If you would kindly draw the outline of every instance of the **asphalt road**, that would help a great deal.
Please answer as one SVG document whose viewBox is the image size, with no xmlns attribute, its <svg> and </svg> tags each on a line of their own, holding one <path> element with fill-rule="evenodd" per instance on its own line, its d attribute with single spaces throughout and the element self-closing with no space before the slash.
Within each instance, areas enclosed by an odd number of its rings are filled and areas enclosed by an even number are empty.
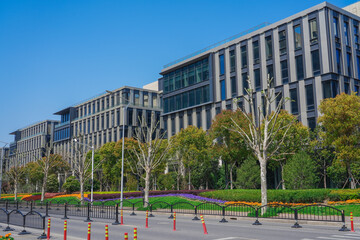
<svg viewBox="0 0 360 240">
<path fill-rule="evenodd" d="M 223 240 L 318 240 L 322 239 L 335 240 L 343 240 L 360 239 L 360 233 L 356 232 L 339 232 L 340 225 L 327 225 L 301 224 L 303 228 L 295 229 L 291 228 L 294 222 L 263 221 L 261 226 L 252 226 L 253 219 L 231 220 L 227 223 L 219 223 L 219 219 L 205 216 L 205 220 L 208 232 L 207 236 L 204 233 L 201 221 L 191 221 L 193 216 L 185 215 L 177 215 L 176 231 L 173 231 L 173 219 L 168 219 L 168 215 L 157 214 L 154 218 L 149 218 L 149 228 L 145 229 L 145 213 L 140 212 L 137 216 L 130 216 L 124 212 L 124 225 L 111 225 L 112 221 L 101 219 L 96 219 L 92 222 L 91 239 L 96 240 L 105 239 L 105 225 L 109 223 L 109 240 L 117 240 L 124 239 L 124 232 L 129 233 L 129 239 L 133 239 L 133 230 L 136 226 L 138 230 L 138 239 L 155 240 L 161 239 L 182 240 L 195 240 L 200 239 Z M 72 217 L 68 220 L 68 231 L 67 235 L 69 240 L 82 240 L 87 239 L 87 229 L 88 223 L 84 222 L 84 218 Z M 61 219 L 62 216 L 57 216 L 53 215 L 51 218 L 51 239 L 63 239 L 63 226 L 64 220 Z M 12 233 L 16 239 L 36 239 L 42 232 L 35 229 L 27 229 L 33 233 L 30 235 L 20 236 L 16 235 L 22 230 L 21 227 L 14 226 L 16 231 Z"/>
</svg>

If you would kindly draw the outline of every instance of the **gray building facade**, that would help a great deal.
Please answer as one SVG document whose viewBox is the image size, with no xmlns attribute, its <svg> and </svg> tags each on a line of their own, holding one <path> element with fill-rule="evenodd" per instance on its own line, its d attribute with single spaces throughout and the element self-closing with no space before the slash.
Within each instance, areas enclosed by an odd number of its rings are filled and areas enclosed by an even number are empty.
<svg viewBox="0 0 360 240">
<path fill-rule="evenodd" d="M 92 98 L 70 107 L 64 109 L 54 114 L 61 116 L 61 122 L 55 127 L 53 136 L 54 146 L 54 152 L 61 155 L 66 156 L 71 154 L 71 139 L 80 136 L 84 137 L 84 143 L 98 148 L 108 142 L 114 142 L 119 141 L 122 137 L 122 130 L 125 126 L 125 137 L 130 137 L 134 136 L 134 130 L 141 125 L 139 118 L 143 119 L 147 122 L 154 118 L 155 122 L 160 121 L 161 111 L 160 91 L 125 86 L 115 90 L 104 92 Z M 129 105 L 125 113 L 125 124 L 123 121 L 124 108 L 129 102 Z"/>
<path fill-rule="evenodd" d="M 13 165 L 12 162 L 16 160 L 19 165 L 24 165 L 30 162 L 35 161 L 39 159 L 44 156 L 44 149 L 48 144 L 52 145 L 52 141 L 51 137 L 53 134 L 54 127 L 59 123 L 59 121 L 51 120 L 45 120 L 30 125 L 10 133 L 12 135 L 14 135 L 14 142 L 10 142 L 9 161 L 7 169 Z"/>
<path fill-rule="evenodd" d="M 298 116 L 304 125 L 314 128 L 319 114 L 317 109 L 322 99 L 332 97 L 342 92 L 349 93 L 353 91 L 359 93 L 360 83 L 360 56 L 359 27 L 360 17 L 331 4 L 325 2 L 273 24 L 264 24 L 258 29 L 216 46 L 212 48 L 208 48 L 164 66 L 159 81 L 159 86 L 163 93 L 163 115 L 164 127 L 170 137 L 191 124 L 206 130 L 210 128 L 212 121 L 216 115 L 225 109 L 235 109 L 233 98 L 239 99 L 237 105 L 249 112 L 249 105 L 244 101 L 245 89 L 249 88 L 246 79 L 250 78 L 255 90 L 254 101 L 256 105 L 262 105 L 262 90 L 266 88 L 268 75 L 273 78 L 272 88 L 283 97 L 293 99 L 285 103 L 284 108 L 289 112 Z M 275 109 L 276 101 L 271 108 Z"/>
</svg>

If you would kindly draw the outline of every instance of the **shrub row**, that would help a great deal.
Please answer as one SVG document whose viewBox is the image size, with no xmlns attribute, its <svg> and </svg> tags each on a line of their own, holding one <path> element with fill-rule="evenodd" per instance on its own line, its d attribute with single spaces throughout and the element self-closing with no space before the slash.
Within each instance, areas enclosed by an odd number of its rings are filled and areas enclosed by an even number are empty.
<svg viewBox="0 0 360 240">
<path fill-rule="evenodd" d="M 307 190 L 268 190 L 268 202 L 301 203 L 316 203 L 328 201 L 344 201 L 352 199 L 360 199 L 360 189 L 350 190 L 342 190 L 320 189 L 309 189 Z M 208 192 L 201 193 L 200 196 L 229 201 L 238 201 L 257 202 L 261 202 L 261 190 L 247 190 L 237 189 L 235 190 L 219 190 Z"/>
<path fill-rule="evenodd" d="M 175 190 L 171 190 L 169 191 L 150 191 L 149 194 L 151 196 L 161 195 L 168 194 L 189 194 L 198 195 L 201 193 L 206 192 L 211 190 L 181 190 L 177 191 Z M 115 199 L 120 197 L 120 194 L 118 193 L 114 193 L 110 194 L 94 194 L 93 197 L 94 200 Z M 142 197 L 144 193 L 140 192 L 126 192 L 123 194 L 124 198 Z"/>
</svg>

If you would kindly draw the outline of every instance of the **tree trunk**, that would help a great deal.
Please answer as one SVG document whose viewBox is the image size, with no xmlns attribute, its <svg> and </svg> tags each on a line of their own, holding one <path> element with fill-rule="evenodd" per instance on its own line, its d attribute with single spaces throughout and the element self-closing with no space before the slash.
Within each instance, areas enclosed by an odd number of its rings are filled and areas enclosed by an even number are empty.
<svg viewBox="0 0 360 240">
<path fill-rule="evenodd" d="M 258 157 L 258 158 L 260 162 L 260 168 L 261 174 L 260 172 L 261 180 L 261 205 L 263 206 L 267 205 L 267 174 L 266 163 L 264 159 L 260 157 Z M 261 214 L 264 214 L 266 211 L 266 206 L 265 208 L 261 208 Z"/>
<path fill-rule="evenodd" d="M 42 202 L 44 201 L 45 193 L 47 178 L 47 173 L 44 173 L 43 184 L 42 183 L 41 196 L 41 202 Z"/>
<path fill-rule="evenodd" d="M 144 197 L 144 207 L 147 207 L 148 205 L 149 199 L 149 195 L 150 179 L 150 174 L 151 174 L 150 170 L 146 170 L 145 180 Z"/>
<path fill-rule="evenodd" d="M 356 187 L 356 183 L 355 183 L 353 175 L 351 169 L 350 164 L 346 164 L 348 173 L 348 177 L 350 178 L 350 185 L 351 189 L 355 189 Z"/>
<path fill-rule="evenodd" d="M 286 190 L 286 188 L 284 178 L 284 164 L 282 163 L 280 163 L 281 169 L 281 175 L 282 189 L 285 190 Z"/>
<path fill-rule="evenodd" d="M 324 165 L 324 187 L 326 190 L 327 187 L 327 183 L 326 172 L 326 168 Z"/>
<path fill-rule="evenodd" d="M 17 201 L 17 180 L 14 180 L 14 200 Z"/>
<path fill-rule="evenodd" d="M 80 174 L 79 178 L 80 186 L 80 198 L 82 199 L 80 199 L 83 204 L 84 198 L 84 184 L 82 175 Z"/>
<path fill-rule="evenodd" d="M 189 168 L 189 173 L 188 182 L 189 180 L 188 185 L 188 190 L 191 190 L 191 171 Z"/>
<path fill-rule="evenodd" d="M 230 172 L 230 188 L 233 189 L 233 168 L 235 164 L 235 163 L 231 165 Z"/>
</svg>

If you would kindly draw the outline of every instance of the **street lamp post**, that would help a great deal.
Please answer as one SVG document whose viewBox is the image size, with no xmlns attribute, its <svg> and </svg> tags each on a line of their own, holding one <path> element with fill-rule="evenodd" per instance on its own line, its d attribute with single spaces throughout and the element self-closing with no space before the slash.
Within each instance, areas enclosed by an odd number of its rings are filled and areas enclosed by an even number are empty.
<svg viewBox="0 0 360 240">
<path fill-rule="evenodd" d="M 124 105 L 123 114 L 123 118 L 122 141 L 122 155 L 121 180 L 121 185 L 120 202 L 120 209 L 124 208 L 123 207 L 123 190 L 124 172 L 124 147 L 125 129 L 125 114 L 129 105 L 130 105 L 130 101 L 127 99 L 120 97 L 122 99 L 126 101 L 127 103 L 127 105 Z M 114 92 L 107 90 L 105 91 L 112 95 L 114 94 Z"/>
<path fill-rule="evenodd" d="M 0 142 L 5 144 L 2 148 L 2 150 L 0 164 L 1 169 L 0 170 L 0 197 L 1 199 L 2 189 L 2 182 L 3 166 L 3 162 L 5 151 L 5 149 L 4 149 L 8 143 L 1 141 Z"/>
<path fill-rule="evenodd" d="M 91 148 L 92 152 L 92 162 L 91 179 L 91 203 L 93 203 L 93 193 L 94 177 L 94 145 L 90 146 L 87 144 L 78 142 L 78 141 L 76 138 L 72 140 L 77 143 Z"/>
</svg>

